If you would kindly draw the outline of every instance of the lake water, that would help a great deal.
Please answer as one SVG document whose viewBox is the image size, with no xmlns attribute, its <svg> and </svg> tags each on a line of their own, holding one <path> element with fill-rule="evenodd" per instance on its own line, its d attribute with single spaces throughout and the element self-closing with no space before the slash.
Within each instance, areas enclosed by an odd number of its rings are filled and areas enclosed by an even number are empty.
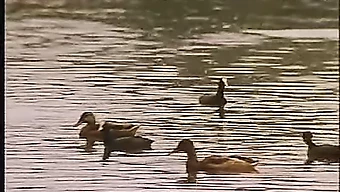
<svg viewBox="0 0 340 192">
<path fill-rule="evenodd" d="M 311 130 L 316 144 L 339 144 L 339 65 L 337 17 L 336 10 L 337 1 L 299 1 L 284 5 L 261 1 L 258 5 L 251 2 L 244 4 L 235 1 L 166 2 L 154 1 L 63 1 L 59 0 L 47 1 L 38 0 L 25 2 L 12 0 L 7 2 L 6 30 L 5 99 L 6 108 L 5 135 L 5 191 L 218 191 L 339 191 L 339 164 L 316 163 L 304 166 L 307 149 L 299 133 Z M 136 154 L 113 152 L 108 162 L 102 162 L 103 145 L 99 143 L 93 147 L 97 150 L 89 154 L 78 147 L 86 142 L 78 138 L 80 128 L 72 127 L 83 111 L 93 111 L 98 119 L 141 124 L 138 135 L 155 140 L 152 146 L 154 150 Z M 186 177 L 185 168 L 186 155 L 182 153 L 167 156 L 183 137 L 194 141 L 199 159 L 209 155 L 242 155 L 259 160 L 258 170 L 261 174 L 209 175 L 199 172 L 196 184 L 182 184 Z M 198 99 L 201 95 L 216 92 L 215 82 L 220 76 L 229 80 L 225 95 L 228 101 L 224 117 L 220 117 L 216 108 L 199 105 Z"/>
</svg>

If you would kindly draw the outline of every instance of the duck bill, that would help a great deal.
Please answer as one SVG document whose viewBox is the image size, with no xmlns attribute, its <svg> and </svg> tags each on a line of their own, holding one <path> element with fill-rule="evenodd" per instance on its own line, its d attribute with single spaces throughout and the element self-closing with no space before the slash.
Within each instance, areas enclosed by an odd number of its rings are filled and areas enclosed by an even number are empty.
<svg viewBox="0 0 340 192">
<path fill-rule="evenodd" d="M 221 80 L 225 86 L 229 86 L 228 83 L 228 79 L 224 77 L 222 78 L 221 79 Z"/>
<path fill-rule="evenodd" d="M 84 122 L 80 119 L 77 123 L 73 125 L 73 127 L 77 127 L 83 123 Z"/>
<path fill-rule="evenodd" d="M 168 154 L 168 155 L 172 155 L 171 154 L 179 152 L 179 149 L 175 148 L 177 149 L 175 149 Z"/>
<path fill-rule="evenodd" d="M 225 78 L 224 82 L 226 87 L 230 86 L 229 85 L 227 80 Z"/>
</svg>

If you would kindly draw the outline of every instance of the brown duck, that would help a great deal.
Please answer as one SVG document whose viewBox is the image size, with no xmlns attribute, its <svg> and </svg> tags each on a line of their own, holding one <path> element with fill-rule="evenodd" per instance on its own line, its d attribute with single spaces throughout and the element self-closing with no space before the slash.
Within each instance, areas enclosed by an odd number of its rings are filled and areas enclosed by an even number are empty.
<svg viewBox="0 0 340 192">
<path fill-rule="evenodd" d="M 80 132 L 79 135 L 80 138 L 86 138 L 87 142 L 85 149 L 87 151 L 91 151 L 93 146 L 96 141 L 104 141 L 104 137 L 103 132 L 100 131 L 100 124 L 96 123 L 95 115 L 91 112 L 84 112 L 81 116 L 77 123 L 73 126 L 76 127 L 84 123 L 88 123 L 83 127 L 82 127 Z M 110 133 L 112 136 L 117 138 L 122 137 L 134 136 L 136 132 L 140 126 L 139 125 L 125 124 L 118 124 L 111 122 L 105 122 L 102 126 L 102 128 L 111 129 Z"/>
<path fill-rule="evenodd" d="M 194 145 L 192 141 L 188 139 L 184 139 L 180 141 L 176 149 L 173 150 L 170 154 L 182 151 L 187 153 L 186 171 L 188 174 L 193 173 L 200 171 L 204 171 L 210 174 L 220 174 L 243 173 L 259 173 L 255 168 L 256 165 L 254 165 L 255 161 L 250 158 L 237 156 L 228 156 L 230 157 L 223 156 L 219 156 L 215 155 L 207 157 L 200 161 L 197 160 L 196 151 Z"/>
<path fill-rule="evenodd" d="M 328 163 L 339 162 L 340 162 L 340 146 L 328 145 L 329 144 L 323 145 L 317 145 L 312 141 L 312 137 L 313 137 L 312 133 L 308 131 L 309 132 L 306 132 L 302 133 L 303 140 L 308 146 L 307 157 L 307 161 L 306 159 L 305 164 L 310 164 L 315 161 L 323 161 Z"/>
</svg>

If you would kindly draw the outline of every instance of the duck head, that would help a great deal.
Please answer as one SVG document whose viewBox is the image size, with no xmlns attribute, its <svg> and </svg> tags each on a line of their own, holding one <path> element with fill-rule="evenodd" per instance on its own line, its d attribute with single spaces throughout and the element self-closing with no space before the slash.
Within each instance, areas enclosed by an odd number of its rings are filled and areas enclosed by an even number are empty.
<svg viewBox="0 0 340 192">
<path fill-rule="evenodd" d="M 225 88 L 223 87 L 228 86 L 228 83 L 226 78 L 220 78 L 218 82 L 219 83 L 217 83 L 219 88 Z"/>
<path fill-rule="evenodd" d="M 181 140 L 176 148 L 171 152 L 168 154 L 170 155 L 174 153 L 180 152 L 182 151 L 188 153 L 189 153 L 195 150 L 193 142 L 189 139 L 185 139 Z"/>
<path fill-rule="evenodd" d="M 226 87 L 227 85 L 228 87 L 227 79 L 225 78 L 220 78 L 218 82 L 217 83 L 218 85 L 217 94 L 223 95 L 224 91 Z"/>
<path fill-rule="evenodd" d="M 76 127 L 82 124 L 82 123 L 95 124 L 95 117 L 93 113 L 91 112 L 84 112 L 81 116 L 77 123 L 73 126 Z"/>
<path fill-rule="evenodd" d="M 302 137 L 304 141 L 304 142 L 308 142 L 311 141 L 311 140 L 313 136 L 311 132 L 307 131 L 308 132 L 304 132 L 302 133 Z"/>
</svg>

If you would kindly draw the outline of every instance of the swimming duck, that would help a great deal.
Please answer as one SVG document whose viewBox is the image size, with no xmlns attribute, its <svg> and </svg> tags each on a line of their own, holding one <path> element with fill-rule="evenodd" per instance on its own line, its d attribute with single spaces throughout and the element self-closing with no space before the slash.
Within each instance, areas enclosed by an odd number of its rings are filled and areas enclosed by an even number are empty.
<svg viewBox="0 0 340 192">
<path fill-rule="evenodd" d="M 88 123 L 81 130 L 79 134 L 79 138 L 86 138 L 87 142 L 85 149 L 87 151 L 91 151 L 95 141 L 104 141 L 104 137 L 102 132 L 99 131 L 100 127 L 109 129 L 113 130 L 109 133 L 118 138 L 119 137 L 134 136 L 136 132 L 140 126 L 139 125 L 125 124 L 116 124 L 112 122 L 105 122 L 101 127 L 100 124 L 96 124 L 96 120 L 94 114 L 91 112 L 84 112 L 81 116 L 77 123 L 73 126 L 76 127 L 84 123 Z"/>
<path fill-rule="evenodd" d="M 116 137 L 116 136 L 110 132 L 115 131 L 107 127 L 102 127 L 104 128 L 100 131 L 103 133 L 104 137 L 104 146 L 105 146 L 103 155 L 102 159 L 105 160 L 109 158 L 111 152 L 113 151 L 134 152 L 140 152 L 144 150 L 152 149 L 151 145 L 154 141 L 150 139 L 146 138 L 143 138 L 139 136 L 120 137 Z"/>
<path fill-rule="evenodd" d="M 308 131 L 309 132 L 303 132 L 302 137 L 303 137 L 303 141 L 308 145 L 307 157 L 308 157 L 306 161 L 305 160 L 305 164 L 310 164 L 314 161 L 325 161 L 329 163 L 336 162 L 340 162 L 340 146 L 328 145 L 329 144 L 323 145 L 317 145 L 313 143 L 312 138 L 313 137 L 312 133 Z"/>
<path fill-rule="evenodd" d="M 224 97 L 224 90 L 226 85 L 228 85 L 223 81 L 222 77 L 217 84 L 218 84 L 218 86 L 217 93 L 213 95 L 208 95 L 206 94 L 200 97 L 199 99 L 199 103 L 203 105 L 211 106 L 222 107 L 227 103 L 227 101 Z"/>
<path fill-rule="evenodd" d="M 201 161 L 197 161 L 196 151 L 193 142 L 189 139 L 184 139 L 178 143 L 178 146 L 168 155 L 178 152 L 182 151 L 187 153 L 186 172 L 189 173 L 195 173 L 199 171 L 204 171 L 210 174 L 219 174 L 242 173 L 259 173 L 255 168 L 256 165 L 253 164 L 255 161 L 249 158 L 237 156 L 238 155 L 227 157 L 214 155 L 207 157 Z"/>
</svg>

